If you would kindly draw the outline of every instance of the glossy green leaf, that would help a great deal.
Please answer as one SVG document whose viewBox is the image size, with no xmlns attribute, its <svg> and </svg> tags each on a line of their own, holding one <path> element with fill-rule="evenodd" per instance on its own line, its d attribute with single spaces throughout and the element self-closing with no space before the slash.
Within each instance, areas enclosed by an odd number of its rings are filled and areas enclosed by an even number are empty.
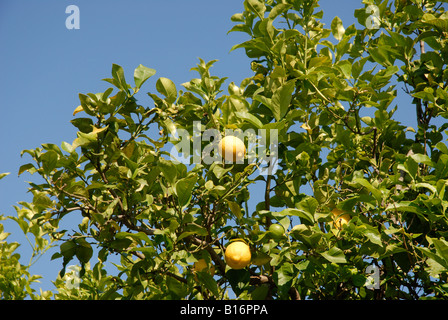
<svg viewBox="0 0 448 320">
<path fill-rule="evenodd" d="M 55 169 L 57 164 L 58 158 L 58 154 L 54 151 L 51 150 L 47 152 L 43 154 L 42 154 L 41 158 L 40 158 L 42 162 L 42 166 L 45 172 L 48 174 L 53 170 Z"/>
<path fill-rule="evenodd" d="M 232 213 L 239 219 L 243 218 L 242 217 L 242 213 L 240 205 L 238 203 L 231 201 L 227 201 L 227 202 Z"/>
<path fill-rule="evenodd" d="M 175 84 L 169 79 L 162 77 L 158 79 L 156 83 L 156 87 L 157 91 L 165 96 L 168 103 L 172 103 L 176 100 L 177 96 L 177 90 Z"/>
<path fill-rule="evenodd" d="M 90 244 L 83 238 L 80 238 L 76 240 L 77 247 L 76 250 L 76 256 L 82 264 L 88 263 L 90 260 L 93 254 L 93 250 Z"/>
<path fill-rule="evenodd" d="M 337 40 L 341 40 L 343 37 L 345 32 L 345 28 L 343 27 L 342 20 L 337 16 L 332 20 L 331 25 L 331 31 L 333 35 Z"/>
<path fill-rule="evenodd" d="M 259 0 L 245 0 L 245 6 L 251 11 L 257 14 L 259 18 L 263 18 L 266 10 L 266 8 L 263 2 Z"/>
<path fill-rule="evenodd" d="M 370 182 L 363 178 L 354 178 L 353 181 L 353 183 L 362 185 L 364 187 L 369 191 L 370 191 L 377 201 L 381 201 L 382 197 L 382 195 L 381 191 L 374 187 Z"/>
<path fill-rule="evenodd" d="M 175 166 L 171 161 L 162 158 L 160 159 L 159 160 L 159 167 L 163 175 L 168 182 L 173 185 L 175 184 L 177 176 L 177 170 Z"/>
<path fill-rule="evenodd" d="M 247 112 L 235 112 L 235 115 L 239 118 L 244 120 L 256 127 L 254 128 L 260 129 L 263 125 L 261 121 L 254 115 Z"/>
<path fill-rule="evenodd" d="M 332 247 L 330 250 L 323 252 L 320 253 L 324 258 L 333 263 L 341 264 L 343 263 L 347 263 L 346 257 L 345 256 L 342 250 L 336 247 Z"/>
<path fill-rule="evenodd" d="M 176 192 L 178 198 L 179 204 L 182 207 L 189 203 L 191 196 L 193 188 L 195 185 L 198 178 L 196 174 L 192 174 L 188 176 L 177 181 L 175 186 Z"/>
<path fill-rule="evenodd" d="M 202 285 L 203 283 L 204 287 L 211 291 L 215 296 L 219 296 L 219 291 L 218 286 L 215 280 L 212 276 L 212 275 L 207 272 L 203 271 L 205 272 L 198 272 L 197 275 L 198 278 Z"/>
<path fill-rule="evenodd" d="M 301 223 L 312 225 L 314 222 L 314 218 L 312 213 L 307 209 L 303 208 L 297 209 L 292 208 L 288 208 L 276 213 L 271 213 L 275 216 L 280 216 L 278 217 L 285 216 L 296 216 L 301 218 Z"/>
<path fill-rule="evenodd" d="M 7 173 L 1 173 L 0 176 L 0 180 L 6 176 L 10 174 L 9 172 Z M 20 170 L 18 171 L 20 172 Z M 18 174 L 20 175 L 20 173 Z"/>
<path fill-rule="evenodd" d="M 156 74 L 156 70 L 146 67 L 141 64 L 135 69 L 134 74 L 134 81 L 137 88 L 139 89 L 143 84 L 146 81 L 152 76 Z"/>
<path fill-rule="evenodd" d="M 123 91 L 127 91 L 128 87 L 128 86 L 125 79 L 124 71 L 122 67 L 116 64 L 113 64 L 112 68 L 113 84 L 118 88 Z"/>
<path fill-rule="evenodd" d="M 295 87 L 295 80 L 290 80 L 285 84 L 280 87 L 273 95 L 272 99 L 272 103 L 274 104 L 275 113 L 274 115 L 277 121 L 279 121 L 285 116 L 288 111 L 292 97 Z"/>
<path fill-rule="evenodd" d="M 269 19 L 274 19 L 278 16 L 288 11 L 292 6 L 291 4 L 279 3 L 272 8 L 268 16 Z"/>
<path fill-rule="evenodd" d="M 25 164 L 21 166 L 20 167 L 18 173 L 19 177 L 23 172 L 28 171 L 31 173 L 34 173 L 35 169 L 34 165 L 30 163 L 26 164 Z"/>
</svg>

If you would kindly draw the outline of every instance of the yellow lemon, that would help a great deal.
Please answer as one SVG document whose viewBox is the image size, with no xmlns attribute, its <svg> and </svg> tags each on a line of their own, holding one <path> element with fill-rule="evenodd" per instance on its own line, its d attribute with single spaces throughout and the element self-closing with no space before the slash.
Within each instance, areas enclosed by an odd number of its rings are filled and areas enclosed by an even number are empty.
<svg viewBox="0 0 448 320">
<path fill-rule="evenodd" d="M 205 259 L 202 258 L 200 259 L 194 263 L 193 270 L 193 272 L 200 272 L 208 269 L 209 271 L 211 276 L 214 276 L 215 272 L 215 267 L 212 265 L 208 268 L 207 261 L 206 263 Z"/>
<path fill-rule="evenodd" d="M 236 162 L 240 160 L 244 159 L 245 154 L 246 152 L 246 148 L 242 140 L 235 136 L 227 136 L 220 140 L 218 147 L 218 150 L 221 156 L 227 161 L 231 161 Z"/>
<path fill-rule="evenodd" d="M 349 214 L 343 213 L 345 212 L 337 208 L 336 208 L 332 210 L 332 211 L 334 222 L 334 226 L 339 229 L 342 229 L 342 226 L 348 223 L 348 222 L 351 218 Z"/>
<path fill-rule="evenodd" d="M 228 266 L 234 269 L 242 269 L 249 265 L 251 261 L 251 256 L 250 247 L 245 243 L 241 241 L 237 241 L 230 243 L 227 247 L 225 251 L 225 260 Z"/>
</svg>

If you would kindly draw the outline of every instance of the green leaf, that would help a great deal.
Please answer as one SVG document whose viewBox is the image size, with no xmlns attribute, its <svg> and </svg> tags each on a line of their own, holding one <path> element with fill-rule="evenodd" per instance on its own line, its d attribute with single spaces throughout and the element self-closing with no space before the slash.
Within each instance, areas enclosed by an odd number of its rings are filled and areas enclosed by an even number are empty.
<svg viewBox="0 0 448 320">
<path fill-rule="evenodd" d="M 86 146 L 96 141 L 97 141 L 97 136 L 98 136 L 96 132 L 86 133 L 81 132 L 77 132 L 77 134 L 78 138 L 75 139 L 72 145 L 73 150 L 77 148 L 77 147 L 81 147 Z"/>
<path fill-rule="evenodd" d="M 286 114 L 289 108 L 290 103 L 292 98 L 292 94 L 295 88 L 295 80 L 290 80 L 285 84 L 275 91 L 272 98 L 272 102 L 274 106 L 276 112 L 274 115 L 277 121 L 280 121 Z"/>
<path fill-rule="evenodd" d="M 359 274 L 355 274 L 351 276 L 353 283 L 356 287 L 362 287 L 366 283 L 367 277 L 365 275 Z"/>
<path fill-rule="evenodd" d="M 347 261 L 344 254 L 342 250 L 336 247 L 332 247 L 330 250 L 320 253 L 324 258 L 333 263 L 347 263 Z"/>
<path fill-rule="evenodd" d="M 113 64 L 112 67 L 113 84 L 119 89 L 123 91 L 127 91 L 128 87 L 128 86 L 125 79 L 124 72 L 122 67 L 116 64 Z"/>
<path fill-rule="evenodd" d="M 238 203 L 231 201 L 227 201 L 227 202 L 232 213 L 239 219 L 243 218 L 242 217 L 242 214 L 240 205 Z"/>
<path fill-rule="evenodd" d="M 25 164 L 20 167 L 18 173 L 19 177 L 23 172 L 27 171 L 31 173 L 34 173 L 36 170 L 33 164 L 29 163 L 27 164 Z M 33 170 L 30 170 L 31 169 Z"/>
<path fill-rule="evenodd" d="M 234 270 L 236 269 L 231 269 L 226 272 L 226 277 L 229 281 L 230 284 L 235 294 L 238 296 L 246 289 L 249 287 L 250 278 L 250 274 L 248 270 L 244 269 Z"/>
<path fill-rule="evenodd" d="M 253 99 L 261 103 L 271 110 L 275 118 L 278 119 L 280 116 L 280 110 L 277 110 L 273 103 L 271 99 L 261 95 L 259 95 L 258 94 L 254 96 Z"/>
<path fill-rule="evenodd" d="M 438 142 L 435 146 L 435 148 L 436 148 L 444 154 L 448 154 L 448 148 L 446 144 L 442 142 Z"/>
<path fill-rule="evenodd" d="M 179 204 L 182 207 L 188 204 L 190 200 L 193 188 L 198 178 L 196 174 L 192 174 L 188 176 L 177 181 L 175 186 L 176 192 L 178 198 Z"/>
<path fill-rule="evenodd" d="M 415 188 L 424 188 L 429 189 L 432 193 L 436 194 L 437 193 L 437 189 L 432 185 L 428 183 L 416 183 L 415 186 Z"/>
<path fill-rule="evenodd" d="M 290 4 L 279 3 L 272 8 L 269 14 L 268 18 L 273 20 L 274 19 L 278 16 L 284 13 L 293 6 Z"/>
<path fill-rule="evenodd" d="M 91 258 L 93 254 L 93 250 L 90 244 L 83 238 L 80 238 L 76 240 L 77 245 L 76 252 L 76 256 L 82 264 L 88 263 Z"/>
<path fill-rule="evenodd" d="M 345 34 L 345 29 L 343 26 L 342 21 L 337 15 L 333 20 L 331 24 L 331 31 L 333 35 L 337 40 L 341 40 L 342 39 L 344 34 Z"/>
<path fill-rule="evenodd" d="M 177 176 L 177 171 L 176 167 L 173 163 L 173 162 L 160 158 L 159 161 L 159 167 L 163 175 L 168 182 L 173 185 L 175 184 Z"/>
<path fill-rule="evenodd" d="M 413 159 L 408 157 L 405 162 L 404 165 L 404 167 L 411 177 L 415 180 L 417 176 L 418 170 L 418 163 Z"/>
<path fill-rule="evenodd" d="M 199 281 L 209 290 L 216 296 L 219 296 L 219 291 L 218 286 L 215 280 L 212 276 L 212 275 L 207 272 L 203 271 L 205 272 L 197 272 L 197 276 Z"/>
<path fill-rule="evenodd" d="M 264 18 L 264 14 L 266 10 L 264 3 L 258 0 L 246 0 L 245 2 L 245 6 L 251 11 L 257 14 L 260 19 L 262 19 Z"/>
<path fill-rule="evenodd" d="M 177 96 L 177 90 L 174 83 L 169 79 L 162 77 L 158 79 L 156 83 L 156 87 L 157 91 L 165 96 L 168 103 L 172 103 L 176 100 Z"/>
<path fill-rule="evenodd" d="M 144 82 L 150 78 L 152 76 L 156 74 L 156 70 L 146 67 L 141 64 L 135 69 L 134 74 L 134 80 L 135 84 L 138 89 L 142 86 Z"/>
<path fill-rule="evenodd" d="M 445 19 L 438 18 L 429 20 L 425 19 L 425 16 L 428 14 L 425 14 L 422 19 L 425 23 L 431 25 L 435 27 L 441 31 L 445 33 L 448 33 L 448 21 L 445 17 Z"/>
<path fill-rule="evenodd" d="M 58 154 L 54 151 L 51 150 L 41 155 L 40 159 L 42 162 L 42 166 L 44 170 L 45 173 L 50 174 L 52 170 L 54 170 L 56 167 L 58 158 Z"/>
<path fill-rule="evenodd" d="M 9 172 L 7 173 L 1 173 L 0 176 L 0 180 L 6 176 L 10 174 Z M 20 169 L 19 171 L 19 176 L 20 174 Z"/>
<path fill-rule="evenodd" d="M 378 47 L 372 47 L 368 49 L 368 51 L 370 55 L 376 62 L 385 67 L 392 66 L 395 60 L 394 55 L 390 47 L 385 45 L 386 46 Z"/>
<path fill-rule="evenodd" d="M 61 244 L 60 248 L 60 252 L 63 256 L 66 259 L 70 259 L 75 255 L 77 246 L 75 242 L 72 240 L 68 241 L 67 241 Z"/>
<path fill-rule="evenodd" d="M 297 207 L 299 210 L 303 210 L 304 212 L 308 213 L 311 218 L 312 216 L 312 220 L 311 220 L 314 224 L 314 215 L 318 206 L 318 202 L 315 198 L 308 196 L 299 203 Z"/>
<path fill-rule="evenodd" d="M 244 14 L 242 13 L 237 13 L 233 15 L 232 15 L 230 19 L 231 21 L 236 22 L 244 22 Z"/>
<path fill-rule="evenodd" d="M 61 148 L 64 152 L 65 151 L 69 153 L 72 153 L 73 152 L 73 148 L 72 145 L 64 141 L 61 144 Z"/>
<path fill-rule="evenodd" d="M 197 224 L 193 223 L 190 223 L 186 225 L 184 229 L 185 231 L 179 236 L 177 240 L 179 241 L 184 238 L 194 234 L 201 236 L 205 236 L 208 235 L 208 231 L 203 227 Z"/>
<path fill-rule="evenodd" d="M 437 254 L 445 260 L 448 265 L 448 242 L 442 239 L 439 239 L 433 238 L 431 239 L 436 249 Z"/>
<path fill-rule="evenodd" d="M 413 154 L 409 156 L 416 161 L 418 163 L 426 164 L 427 165 L 433 167 L 435 166 L 434 162 L 432 162 L 432 161 L 428 155 L 421 154 L 415 153 L 417 154 Z"/>
<path fill-rule="evenodd" d="M 278 286 L 282 286 L 286 285 L 296 276 L 294 272 L 294 267 L 292 264 L 285 262 L 277 269 L 276 270 L 275 274 L 276 282 Z"/>
<path fill-rule="evenodd" d="M 273 217 L 274 216 L 280 217 L 287 216 L 297 216 L 301 218 L 301 222 L 305 224 L 311 225 L 314 224 L 314 216 L 307 210 L 302 208 L 298 209 L 291 208 L 287 208 L 279 212 L 272 212 Z"/>
<path fill-rule="evenodd" d="M 151 243 L 151 241 L 147 235 L 143 232 L 134 233 L 124 232 L 119 232 L 115 235 L 116 239 L 122 239 L 129 238 L 135 240 L 139 242 L 143 245 L 147 243 Z"/>
<path fill-rule="evenodd" d="M 275 91 L 271 99 L 261 95 L 254 95 L 253 99 L 263 104 L 271 110 L 276 120 L 279 121 L 285 116 L 287 112 L 292 98 L 292 94 L 295 88 L 295 80 L 290 80 Z"/>
<path fill-rule="evenodd" d="M 382 197 L 382 195 L 381 191 L 376 188 L 365 179 L 363 178 L 354 178 L 352 182 L 358 184 L 362 185 L 364 187 L 369 191 L 370 191 L 377 201 L 381 201 Z"/>
<path fill-rule="evenodd" d="M 44 208 L 49 208 L 53 206 L 53 201 L 47 196 L 48 194 L 44 192 L 40 192 L 36 191 L 34 193 L 33 200 L 33 204 L 39 207 Z"/>
<path fill-rule="evenodd" d="M 166 276 L 166 285 L 169 291 L 173 296 L 174 294 L 175 299 L 180 299 L 184 297 L 187 293 L 188 291 L 186 286 L 181 282 L 176 279 L 170 276 Z"/>
<path fill-rule="evenodd" d="M 439 270 L 444 270 L 444 271 L 448 270 L 448 264 L 446 260 L 441 256 L 437 253 L 432 252 L 429 248 L 419 247 L 415 247 L 419 250 L 427 257 L 433 260 L 434 261 L 431 265 L 432 268 L 436 267 Z M 440 266 L 435 266 L 434 267 L 434 262 L 436 263 Z"/>
<path fill-rule="evenodd" d="M 378 231 L 374 228 L 367 228 L 363 233 L 371 242 L 378 245 L 382 247 L 383 245 L 381 240 L 381 236 Z"/>
<path fill-rule="evenodd" d="M 425 220 L 427 220 L 427 219 L 424 215 L 420 207 L 413 205 L 413 203 L 409 201 L 401 201 L 401 202 L 389 204 L 385 209 L 385 211 L 387 211 L 391 210 L 391 211 L 410 212 L 416 213 L 419 217 Z"/>
<path fill-rule="evenodd" d="M 91 131 L 92 129 L 93 124 L 93 120 L 90 118 L 75 118 L 77 119 L 72 119 L 70 122 L 80 131 L 84 133 L 87 133 Z"/>
<path fill-rule="evenodd" d="M 258 129 L 260 129 L 263 125 L 261 121 L 254 115 L 247 112 L 235 112 L 235 115 L 239 118 L 244 120 L 255 126 Z"/>
<path fill-rule="evenodd" d="M 126 249 L 132 244 L 132 240 L 128 238 L 122 238 L 118 239 L 115 239 L 108 244 L 109 247 L 116 250 L 122 250 Z"/>
</svg>

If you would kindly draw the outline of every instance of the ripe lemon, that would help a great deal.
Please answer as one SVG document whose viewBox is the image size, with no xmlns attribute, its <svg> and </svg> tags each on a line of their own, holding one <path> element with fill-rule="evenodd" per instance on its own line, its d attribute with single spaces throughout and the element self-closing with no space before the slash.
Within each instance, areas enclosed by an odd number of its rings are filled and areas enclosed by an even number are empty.
<svg viewBox="0 0 448 320">
<path fill-rule="evenodd" d="M 332 211 L 334 222 L 334 226 L 339 229 L 342 229 L 342 226 L 348 223 L 348 222 L 351 218 L 349 214 L 343 213 L 345 212 L 337 208 L 336 208 L 332 210 Z"/>
<path fill-rule="evenodd" d="M 212 276 L 214 276 L 215 272 L 215 268 L 212 264 L 209 268 L 208 267 L 206 260 L 205 262 L 205 259 L 202 258 L 200 259 L 194 263 L 193 270 L 195 272 L 201 272 L 208 268 Z"/>
<path fill-rule="evenodd" d="M 279 224 L 271 224 L 268 229 L 271 234 L 273 238 L 277 239 L 282 237 L 283 236 L 285 231 L 283 227 Z"/>
<path fill-rule="evenodd" d="M 227 136 L 220 140 L 218 147 L 218 150 L 221 156 L 227 161 L 238 162 L 236 161 L 243 160 L 246 152 L 246 148 L 242 140 L 235 136 Z"/>
<path fill-rule="evenodd" d="M 245 243 L 241 241 L 237 241 L 230 243 L 227 247 L 225 251 L 225 260 L 228 266 L 234 269 L 242 269 L 249 265 L 251 261 L 251 256 L 250 247 Z"/>
</svg>

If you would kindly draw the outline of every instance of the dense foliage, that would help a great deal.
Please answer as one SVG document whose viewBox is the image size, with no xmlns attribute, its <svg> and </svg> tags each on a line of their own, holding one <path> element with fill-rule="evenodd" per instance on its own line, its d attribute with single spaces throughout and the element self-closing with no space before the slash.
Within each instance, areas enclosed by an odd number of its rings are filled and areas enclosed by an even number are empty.
<svg viewBox="0 0 448 320">
<path fill-rule="evenodd" d="M 328 29 L 323 24 L 317 0 L 245 0 L 243 11 L 230 17 L 236 23 L 230 31 L 247 33 L 247 41 L 233 46 L 233 50 L 245 50 L 255 75 L 237 84 L 232 82 L 224 89 L 226 79 L 213 76 L 209 70 L 216 61 L 200 61 L 194 69 L 198 75 L 179 90 L 170 79 L 156 79 L 156 93 L 148 93 L 155 104 L 142 107 L 138 99 L 143 84 L 155 74 L 155 70 L 139 65 L 135 71 L 132 85 L 119 65 L 112 66 L 111 87 L 104 92 L 79 94 L 80 104 L 71 123 L 79 130 L 73 143 L 44 144 L 39 148 L 23 151 L 35 162 L 22 165 L 19 171 L 40 175 L 42 182 L 29 185 L 34 201 L 19 203 L 14 219 L 34 243 L 35 256 L 42 254 L 53 244 L 61 249 L 52 258 L 61 265 L 61 274 L 55 281 L 56 291 L 37 294 L 28 285 L 35 280 L 13 252 L 18 245 L 6 242 L 7 233 L 0 233 L 0 294 L 1 298 L 112 299 L 223 299 L 235 297 L 242 299 L 410 299 L 448 298 L 448 198 L 445 194 L 448 178 L 448 148 L 443 138 L 448 124 L 434 126 L 434 118 L 448 118 L 448 14 L 439 0 L 365 0 L 354 13 L 359 24 L 347 26 L 336 16 Z M 274 129 L 277 134 L 277 166 L 274 171 L 261 174 L 262 161 L 240 164 L 194 162 L 199 154 L 190 153 L 187 164 L 172 160 L 169 149 L 178 142 L 179 132 L 189 132 L 192 145 L 200 145 L 202 151 L 210 142 L 207 137 L 195 141 L 194 130 L 216 129 L 224 135 L 225 129 Z M 251 246 L 253 262 L 250 266 L 237 270 L 227 267 L 224 258 L 225 246 L 233 239 L 242 239 Z M 414 113 L 418 124 L 416 128 L 405 126 L 393 115 L 399 107 Z M 350 220 L 339 228 L 333 224 L 333 208 L 350 215 Z M 57 225 L 68 216 L 78 216 L 78 226 L 62 231 Z M 121 260 L 114 274 L 103 265 L 111 255 L 119 255 Z M 65 270 L 69 263 L 80 265 L 80 283 L 73 283 L 72 272 Z M 193 269 L 193 263 L 203 258 L 216 271 Z M 373 284 L 366 270 L 373 266 L 379 270 L 379 282 Z M 412 105 L 395 104 L 399 93 L 411 96 Z M 263 196 L 249 192 L 254 184 L 263 185 Z M 249 210 L 248 199 L 259 199 L 257 206 Z"/>
</svg>

